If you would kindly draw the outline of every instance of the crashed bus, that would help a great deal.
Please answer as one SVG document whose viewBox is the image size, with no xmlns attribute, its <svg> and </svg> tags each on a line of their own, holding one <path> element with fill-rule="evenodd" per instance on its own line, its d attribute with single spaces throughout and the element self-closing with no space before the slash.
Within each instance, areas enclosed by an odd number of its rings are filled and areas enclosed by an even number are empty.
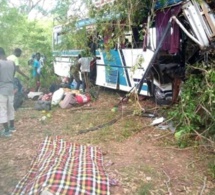
<svg viewBox="0 0 215 195">
<path fill-rule="evenodd" d="M 130 32 L 125 32 L 125 38 L 129 41 L 130 45 L 122 46 L 118 41 L 113 48 L 105 49 L 106 39 L 107 35 L 102 35 L 104 46 L 102 47 L 97 43 L 94 54 L 95 60 L 94 69 L 96 74 L 95 79 L 95 85 L 128 92 L 136 91 L 140 95 L 153 97 L 158 104 L 167 104 L 176 102 L 179 91 L 179 86 L 181 82 L 185 77 L 185 72 L 186 66 L 203 60 L 207 61 L 208 54 L 214 49 L 215 33 L 215 17 L 213 10 L 214 3 L 206 3 L 206 1 L 182 0 L 169 0 L 164 5 L 158 0 L 154 6 L 155 14 L 153 21 L 148 21 L 144 27 L 146 32 L 142 40 L 140 40 L 133 30 Z M 60 51 L 58 50 L 53 50 L 53 55 L 55 59 L 54 64 L 55 73 L 60 76 L 66 76 L 72 63 L 74 58 L 81 54 L 82 50 L 71 48 L 72 49 Z M 77 21 L 75 25 L 77 29 L 91 27 L 97 23 L 96 18 L 88 18 Z M 53 48 L 58 44 L 59 37 L 63 35 L 63 30 L 62 26 L 56 26 L 53 30 Z M 120 16 L 116 16 L 114 20 L 122 20 Z M 113 20 L 112 17 L 105 17 L 108 21 Z"/>
</svg>

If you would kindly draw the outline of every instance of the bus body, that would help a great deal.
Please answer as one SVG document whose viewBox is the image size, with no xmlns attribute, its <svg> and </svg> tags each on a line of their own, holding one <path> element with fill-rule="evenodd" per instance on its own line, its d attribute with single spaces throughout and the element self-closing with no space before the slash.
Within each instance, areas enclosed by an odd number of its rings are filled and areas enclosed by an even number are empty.
<svg viewBox="0 0 215 195">
<path fill-rule="evenodd" d="M 209 51 L 214 49 L 215 31 L 215 18 L 211 9 L 207 3 L 203 0 L 200 4 L 195 1 L 185 0 L 169 0 L 166 5 L 166 9 L 158 1 L 155 6 L 157 14 L 162 9 L 174 12 L 174 10 L 178 10 L 176 14 L 171 15 L 167 22 L 166 26 L 162 26 L 163 30 L 159 38 L 158 33 L 158 25 L 149 29 L 147 36 L 139 46 L 130 48 L 123 48 L 119 47 L 113 48 L 107 51 L 102 48 L 96 48 L 96 85 L 128 92 L 137 89 L 138 93 L 145 96 L 154 96 L 158 102 L 162 102 L 171 101 L 172 99 L 174 89 L 173 86 L 173 82 L 175 78 L 183 78 L 185 71 L 185 65 L 188 63 L 194 63 L 198 61 L 208 54 Z M 79 50 L 73 50 L 71 47 L 71 50 L 65 51 L 54 51 L 53 54 L 55 58 L 54 67 L 56 74 L 60 76 L 68 76 L 68 72 L 73 60 L 72 59 L 82 52 Z M 178 34 L 179 48 L 175 53 L 171 53 L 168 51 L 162 51 L 163 47 L 168 36 L 172 36 L 173 25 L 177 25 L 178 27 L 174 33 Z M 76 24 L 78 28 L 95 24 L 97 20 L 88 18 L 88 19 L 81 20 Z M 58 42 L 58 35 L 62 28 L 58 26 L 53 29 L 54 42 Z M 145 48 L 143 43 L 147 43 Z M 201 56 L 199 50 L 203 54 Z M 172 43 L 174 47 L 174 42 Z"/>
</svg>

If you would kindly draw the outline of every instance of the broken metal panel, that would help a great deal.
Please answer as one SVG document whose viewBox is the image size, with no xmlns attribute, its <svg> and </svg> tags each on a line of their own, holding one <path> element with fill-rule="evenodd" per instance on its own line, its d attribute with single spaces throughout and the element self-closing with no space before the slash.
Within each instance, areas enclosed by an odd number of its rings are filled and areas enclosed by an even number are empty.
<svg viewBox="0 0 215 195">
<path fill-rule="evenodd" d="M 193 32 L 194 33 L 196 37 L 199 41 L 204 47 L 208 47 L 209 45 L 209 41 L 207 35 L 205 31 L 205 25 L 203 25 L 203 20 L 198 9 L 194 6 L 192 2 L 188 1 L 190 2 L 185 3 L 182 7 L 183 12 L 185 16 L 189 22 Z"/>
<path fill-rule="evenodd" d="M 215 16 L 213 12 L 208 5 L 208 4 L 203 1 L 199 4 L 196 2 L 194 2 L 194 5 L 197 10 L 199 10 L 199 14 L 200 13 L 202 17 L 201 17 L 203 21 L 202 22 L 204 26 L 206 32 L 209 39 L 212 40 L 214 37 L 215 39 Z"/>
<path fill-rule="evenodd" d="M 192 40 L 196 43 L 202 48 L 206 47 L 204 46 L 206 45 L 202 45 L 204 44 L 197 39 L 189 32 L 187 30 L 179 20 L 174 16 L 172 18 L 179 26 L 184 33 Z"/>
</svg>

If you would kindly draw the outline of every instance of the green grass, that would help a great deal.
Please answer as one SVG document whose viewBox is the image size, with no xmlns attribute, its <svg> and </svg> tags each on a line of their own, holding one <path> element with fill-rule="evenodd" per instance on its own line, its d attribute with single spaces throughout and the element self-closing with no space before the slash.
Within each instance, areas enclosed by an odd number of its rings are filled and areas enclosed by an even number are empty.
<svg viewBox="0 0 215 195">
<path fill-rule="evenodd" d="M 156 189 L 161 185 L 160 189 L 164 188 L 163 191 L 165 191 L 165 186 L 161 186 L 163 184 L 159 183 L 159 180 L 160 182 L 163 178 L 163 177 L 160 172 L 158 172 L 152 167 L 148 165 L 143 162 L 142 162 L 138 164 L 134 164 L 126 166 L 125 166 L 119 170 L 120 174 L 123 179 L 122 180 L 122 185 L 131 190 L 130 194 L 141 195 L 147 195 L 151 194 L 150 191 Z"/>
<path fill-rule="evenodd" d="M 211 175 L 212 178 L 215 179 L 215 158 L 213 161 L 212 159 L 210 163 L 209 161 L 208 169 L 209 175 Z"/>
<path fill-rule="evenodd" d="M 145 183 L 141 184 L 141 185 L 137 191 L 136 195 L 149 195 L 150 194 L 150 190 L 154 189 L 153 188 L 153 185 L 149 183 Z"/>
</svg>

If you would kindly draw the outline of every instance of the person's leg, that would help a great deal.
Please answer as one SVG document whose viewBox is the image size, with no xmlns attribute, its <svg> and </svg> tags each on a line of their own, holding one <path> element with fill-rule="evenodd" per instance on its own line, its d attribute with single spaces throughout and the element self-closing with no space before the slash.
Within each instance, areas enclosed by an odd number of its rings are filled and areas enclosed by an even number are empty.
<svg viewBox="0 0 215 195">
<path fill-rule="evenodd" d="M 81 82 L 79 75 L 79 71 L 78 73 L 74 75 L 74 78 L 77 84 L 76 89 L 77 90 L 79 90 Z"/>
<path fill-rule="evenodd" d="M 0 95 L 0 124 L 2 124 L 4 128 L 4 132 L 3 135 L 8 137 L 12 135 L 11 134 L 9 130 L 8 121 L 8 108 L 9 96 Z M 12 100 L 12 104 L 13 106 L 13 102 Z"/>
<path fill-rule="evenodd" d="M 70 89 L 72 87 L 73 89 L 72 85 L 73 87 L 73 82 L 75 78 L 74 77 L 73 73 L 70 74 L 70 79 L 69 83 Z"/>
<path fill-rule="evenodd" d="M 36 76 L 34 77 L 35 83 L 35 93 L 37 90 L 37 77 Z"/>
<path fill-rule="evenodd" d="M 71 84 L 73 82 L 74 78 L 73 74 L 70 75 L 70 79 L 69 83 Z"/>
<path fill-rule="evenodd" d="M 13 103 L 14 101 L 14 95 L 10 96 L 9 95 L 8 104 L 8 113 L 9 127 L 10 132 L 14 132 L 16 131 L 14 126 L 14 122 L 15 114 Z"/>
<path fill-rule="evenodd" d="M 85 92 L 87 88 L 87 91 L 89 91 L 90 82 L 89 79 L 89 73 L 87 72 L 84 73 L 85 83 Z"/>
<path fill-rule="evenodd" d="M 86 86 L 86 79 L 85 72 L 81 73 L 82 78 L 83 92 L 85 92 Z"/>
<path fill-rule="evenodd" d="M 10 124 L 10 129 L 15 129 L 14 124 L 14 120 L 10 120 L 9 123 L 10 121 L 9 126 Z"/>
<path fill-rule="evenodd" d="M 3 122 L 4 131 L 2 135 L 6 137 L 8 137 L 12 136 L 12 135 L 9 129 L 8 122 L 4 123 Z"/>
<path fill-rule="evenodd" d="M 5 132 L 9 132 L 9 129 L 8 122 L 4 123 L 3 124 L 4 130 Z"/>
<path fill-rule="evenodd" d="M 91 83 L 94 85 L 95 85 L 96 79 L 96 58 L 95 58 L 92 63 L 91 67 L 90 68 L 89 78 Z"/>
<path fill-rule="evenodd" d="M 40 76 L 38 74 L 36 77 L 36 87 L 35 91 L 38 92 L 40 87 Z"/>
</svg>

